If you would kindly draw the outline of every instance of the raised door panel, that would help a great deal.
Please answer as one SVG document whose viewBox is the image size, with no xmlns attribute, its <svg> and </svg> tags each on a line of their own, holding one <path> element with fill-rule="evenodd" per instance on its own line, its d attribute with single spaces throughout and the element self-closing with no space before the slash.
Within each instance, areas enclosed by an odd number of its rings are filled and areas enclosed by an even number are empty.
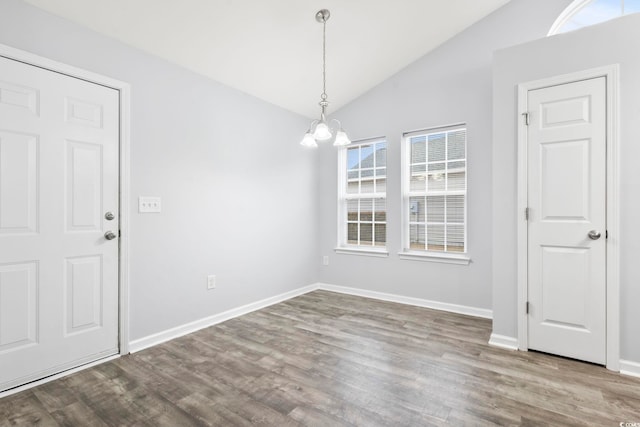
<svg viewBox="0 0 640 427">
<path fill-rule="evenodd" d="M 0 105 L 13 109 L 17 109 L 38 116 L 39 114 L 39 91 L 34 88 L 2 81 L 0 81 Z"/>
<path fill-rule="evenodd" d="M 37 265 L 36 261 L 17 264 L 0 265 L 0 353 L 5 351 L 14 350 L 37 343 L 38 339 L 38 286 Z"/>
<path fill-rule="evenodd" d="M 591 122 L 591 110 L 591 100 L 590 96 L 582 96 L 571 98 L 562 98 L 540 104 L 540 109 L 542 118 L 540 123 L 541 129 L 546 129 L 560 126 L 577 125 Z"/>
<path fill-rule="evenodd" d="M 101 256 L 91 256 L 66 259 L 65 284 L 65 329 L 66 335 L 78 333 L 102 326 L 103 288 L 102 273 L 103 265 Z"/>
<path fill-rule="evenodd" d="M 584 284 L 589 284 L 590 262 L 590 250 L 586 248 L 558 247 L 543 247 L 541 269 L 543 302 L 542 307 L 542 321 L 545 325 L 578 329 L 588 332 L 588 321 L 589 287 Z"/>
<path fill-rule="evenodd" d="M 540 206 L 542 215 L 541 221 L 584 221 L 589 219 L 590 193 L 590 140 L 580 140 L 576 141 L 557 141 L 540 144 L 540 169 L 541 181 Z"/>
<path fill-rule="evenodd" d="M 38 231 L 38 138 L 33 135 L 4 131 L 0 131 L 0 235 L 34 233 Z"/>
<path fill-rule="evenodd" d="M 67 209 L 66 214 L 66 226 L 68 231 L 95 231 L 101 229 L 102 219 L 102 207 L 103 193 L 102 176 L 103 154 L 102 145 L 75 141 L 67 141 L 66 190 Z"/>
<path fill-rule="evenodd" d="M 65 100 L 65 118 L 68 123 L 97 128 L 103 128 L 103 107 L 104 106 L 87 101 L 67 97 Z"/>
</svg>

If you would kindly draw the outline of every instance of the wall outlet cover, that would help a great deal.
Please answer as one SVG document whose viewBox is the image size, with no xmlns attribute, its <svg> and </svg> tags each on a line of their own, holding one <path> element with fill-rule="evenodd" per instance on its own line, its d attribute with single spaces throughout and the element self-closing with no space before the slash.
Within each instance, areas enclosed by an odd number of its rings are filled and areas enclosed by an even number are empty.
<svg viewBox="0 0 640 427">
<path fill-rule="evenodd" d="M 214 275 L 209 275 L 207 278 L 207 289 L 210 290 L 215 289 L 216 287 L 216 276 Z"/>
</svg>

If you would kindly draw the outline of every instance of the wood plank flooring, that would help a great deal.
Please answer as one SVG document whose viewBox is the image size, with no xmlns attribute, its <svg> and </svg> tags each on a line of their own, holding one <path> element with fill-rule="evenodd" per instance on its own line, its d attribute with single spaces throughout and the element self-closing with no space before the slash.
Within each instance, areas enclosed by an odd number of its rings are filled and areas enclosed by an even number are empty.
<svg viewBox="0 0 640 427">
<path fill-rule="evenodd" d="M 619 426 L 621 422 L 640 423 L 640 380 L 616 374 L 598 366 L 532 352 L 513 352 L 487 346 L 492 323 L 488 320 L 323 291 L 315 291 L 302 296 L 22 392 L 0 399 L 0 425 L 91 426 L 395 426 L 488 425 Z"/>
</svg>

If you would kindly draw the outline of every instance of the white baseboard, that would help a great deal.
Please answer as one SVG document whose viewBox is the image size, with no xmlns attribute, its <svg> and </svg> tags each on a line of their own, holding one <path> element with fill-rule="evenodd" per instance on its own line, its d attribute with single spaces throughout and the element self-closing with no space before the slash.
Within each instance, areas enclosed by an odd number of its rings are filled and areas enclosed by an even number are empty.
<svg viewBox="0 0 640 427">
<path fill-rule="evenodd" d="M 492 319 L 493 315 L 492 310 L 466 306 L 440 302 L 411 297 L 373 291 L 357 288 L 339 286 L 322 283 L 317 283 L 317 289 L 319 289 L 358 296 L 421 307 L 456 313 L 478 317 Z"/>
<path fill-rule="evenodd" d="M 496 334 L 492 333 L 490 337 L 489 344 L 490 345 L 510 350 L 518 350 L 519 347 L 517 338 L 501 335 Z"/>
<path fill-rule="evenodd" d="M 631 361 L 624 360 L 620 360 L 620 374 L 636 377 L 640 377 L 640 363 Z"/>
<path fill-rule="evenodd" d="M 239 307 L 167 330 L 139 339 L 130 342 L 129 352 L 134 353 L 161 343 L 180 337 L 234 318 L 284 301 L 318 289 L 316 285 L 310 285 L 298 289 L 255 302 Z"/>
<path fill-rule="evenodd" d="M 230 310 L 154 334 L 130 342 L 129 351 L 134 353 L 153 346 L 217 324 L 231 319 L 284 301 L 318 289 L 387 301 L 445 311 L 461 314 L 491 319 L 493 314 L 491 310 L 452 304 L 366 290 L 320 283 L 314 284 Z"/>
</svg>

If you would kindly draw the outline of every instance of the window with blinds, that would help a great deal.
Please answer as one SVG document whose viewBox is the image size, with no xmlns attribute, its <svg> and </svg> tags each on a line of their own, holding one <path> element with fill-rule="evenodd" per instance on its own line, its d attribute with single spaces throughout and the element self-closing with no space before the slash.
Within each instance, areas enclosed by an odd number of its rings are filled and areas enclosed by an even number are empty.
<svg viewBox="0 0 640 427">
<path fill-rule="evenodd" d="M 387 207 L 386 202 L 387 170 L 386 166 L 387 142 L 381 138 L 353 143 L 340 151 L 340 184 L 339 247 L 374 248 L 384 248 L 386 244 L 387 227 L 386 218 Z"/>
<path fill-rule="evenodd" d="M 467 193 L 466 128 L 461 125 L 409 133 L 404 135 L 404 180 L 403 184 L 404 218 L 404 248 L 409 251 L 425 251 L 445 253 L 466 253 L 466 201 Z"/>
</svg>

